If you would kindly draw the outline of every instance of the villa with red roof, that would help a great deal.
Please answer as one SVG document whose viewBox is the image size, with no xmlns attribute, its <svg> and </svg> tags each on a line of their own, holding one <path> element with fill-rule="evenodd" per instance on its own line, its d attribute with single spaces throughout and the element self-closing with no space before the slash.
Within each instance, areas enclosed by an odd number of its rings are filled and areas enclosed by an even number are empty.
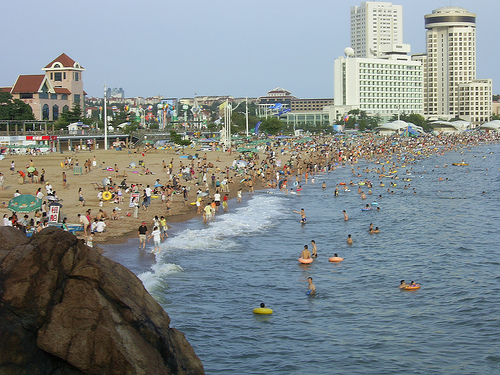
<svg viewBox="0 0 500 375">
<path fill-rule="evenodd" d="M 14 97 L 23 101 L 31 106 L 34 115 L 37 120 L 46 120 L 55 121 L 61 113 L 71 110 L 75 103 L 79 103 L 83 113 L 85 91 L 83 89 L 82 73 L 84 68 L 64 53 L 58 57 L 44 67 L 45 74 L 31 75 L 19 75 L 14 85 L 9 88 L 2 88 L 2 91 L 10 92 Z"/>
</svg>

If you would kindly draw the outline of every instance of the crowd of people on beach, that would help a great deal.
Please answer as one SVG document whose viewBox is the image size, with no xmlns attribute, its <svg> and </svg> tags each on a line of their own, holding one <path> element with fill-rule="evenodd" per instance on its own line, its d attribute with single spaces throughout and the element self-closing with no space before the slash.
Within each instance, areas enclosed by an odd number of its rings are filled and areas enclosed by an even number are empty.
<svg viewBox="0 0 500 375">
<path fill-rule="evenodd" d="M 205 154 L 196 158 L 162 161 L 160 170 L 146 166 L 147 155 L 143 152 L 144 160 L 137 165 L 121 166 L 107 166 L 104 161 L 98 162 L 95 156 L 85 158 L 81 174 L 88 174 L 96 170 L 106 170 L 109 174 L 101 184 L 97 183 L 97 209 L 104 214 L 80 213 L 79 220 L 84 238 L 88 243 L 93 244 L 93 236 L 108 231 L 110 222 L 131 216 L 140 220 L 150 215 L 152 203 L 160 219 L 169 217 L 174 199 L 185 212 L 196 212 L 207 225 L 215 220 L 216 216 L 229 211 L 229 200 L 233 197 L 240 203 L 244 192 L 252 194 L 255 188 L 266 188 L 271 193 L 277 191 L 298 195 L 310 184 L 314 184 L 317 175 L 326 171 L 333 172 L 338 164 L 354 166 L 359 159 L 380 164 L 372 172 L 382 175 L 398 166 L 421 160 L 431 155 L 489 142 L 498 142 L 500 137 L 498 133 L 470 132 L 462 134 L 442 135 L 430 135 L 415 137 L 381 137 L 371 134 L 353 135 L 315 136 L 306 141 L 299 139 L 272 139 L 258 147 L 261 151 L 235 155 L 232 165 L 223 166 L 220 161 Z M 46 181 L 46 168 L 37 168 L 32 158 L 23 170 L 18 170 L 14 161 L 10 163 L 11 176 L 18 175 L 18 182 L 24 194 L 33 194 L 42 200 L 42 208 L 28 216 L 26 226 L 24 215 L 20 221 L 15 213 L 4 218 L 4 226 L 9 221 L 14 227 L 41 230 L 48 225 L 47 206 L 52 202 L 61 202 L 53 187 L 54 181 Z M 61 188 L 65 190 L 71 186 L 68 181 L 66 171 L 81 166 L 76 153 L 61 160 Z M 153 242 L 157 245 L 157 229 L 160 233 L 160 241 L 165 239 L 166 226 L 152 224 Z M 82 208 L 89 205 L 83 188 L 79 187 L 75 203 Z M 374 183 L 365 179 L 364 186 L 368 191 L 358 188 L 362 201 L 369 196 Z M 335 186 L 334 195 L 354 187 L 353 181 Z M 22 186 L 27 183 L 42 186 L 30 192 Z M 4 189 L 6 175 L 0 172 L 0 192 Z M 307 223 L 304 209 L 295 212 L 301 215 L 301 223 Z M 103 209 L 110 204 L 114 206 L 108 217 Z M 353 177 L 358 178 L 364 171 L 353 170 Z M 387 194 L 394 194 L 392 182 L 387 188 Z M 155 183 L 144 183 L 146 178 L 150 179 L 154 173 Z M 123 205 L 127 205 L 131 212 L 121 212 Z M 370 233 L 377 234 L 380 228 L 370 228 Z M 406 188 L 418 194 L 408 182 Z M 137 182 L 131 183 L 128 179 L 131 174 Z M 367 204 L 366 209 L 381 210 Z M 161 246 L 155 246 L 154 252 L 159 252 Z M 347 212 L 343 212 L 344 220 L 348 220 Z M 353 241 L 349 234 L 347 242 Z"/>
</svg>

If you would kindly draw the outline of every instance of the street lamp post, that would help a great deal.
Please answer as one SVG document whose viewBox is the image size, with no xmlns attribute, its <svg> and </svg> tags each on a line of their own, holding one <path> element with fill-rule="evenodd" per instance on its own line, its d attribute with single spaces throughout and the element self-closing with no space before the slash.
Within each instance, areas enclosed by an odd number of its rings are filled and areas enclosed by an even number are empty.
<svg viewBox="0 0 500 375">
<path fill-rule="evenodd" d="M 107 88 L 105 84 L 104 86 L 104 149 L 107 150 L 108 148 L 107 129 L 108 131 L 107 116 L 107 104 L 106 100 L 107 94 Z"/>
<path fill-rule="evenodd" d="M 246 119 L 246 135 L 248 138 L 249 134 L 249 124 L 248 107 L 248 97 L 246 97 L 246 115 L 245 113 Z"/>
</svg>

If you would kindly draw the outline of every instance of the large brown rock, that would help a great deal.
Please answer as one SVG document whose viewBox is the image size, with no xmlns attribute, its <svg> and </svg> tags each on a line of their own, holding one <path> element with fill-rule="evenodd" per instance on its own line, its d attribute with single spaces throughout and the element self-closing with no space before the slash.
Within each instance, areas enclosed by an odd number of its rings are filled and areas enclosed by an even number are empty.
<svg viewBox="0 0 500 375">
<path fill-rule="evenodd" d="M 99 254 L 85 245 L 73 235 L 58 228 L 48 228 L 28 239 L 18 230 L 7 227 L 0 227 L 0 374 L 27 374 L 31 375 L 46 374 L 204 374 L 203 366 L 182 333 L 169 326 L 170 320 L 167 314 L 145 289 L 141 282 L 131 271 Z"/>
</svg>

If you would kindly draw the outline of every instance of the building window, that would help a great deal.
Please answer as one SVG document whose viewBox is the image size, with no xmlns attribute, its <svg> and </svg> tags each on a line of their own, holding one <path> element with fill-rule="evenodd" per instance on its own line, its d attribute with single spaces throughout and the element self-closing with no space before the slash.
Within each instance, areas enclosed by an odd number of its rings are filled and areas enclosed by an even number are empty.
<svg viewBox="0 0 500 375">
<path fill-rule="evenodd" d="M 74 94 L 74 103 L 79 103 L 80 101 L 80 95 L 78 94 Z"/>
<path fill-rule="evenodd" d="M 79 81 L 79 74 L 80 73 L 76 72 L 74 74 L 74 79 L 75 81 Z"/>
<path fill-rule="evenodd" d="M 49 120 L 49 106 L 46 104 L 43 105 L 42 114 L 42 120 Z"/>
<path fill-rule="evenodd" d="M 48 93 L 47 93 L 41 92 L 43 93 L 39 93 L 39 98 L 42 99 L 47 99 L 49 98 Z"/>
<path fill-rule="evenodd" d="M 55 72 L 54 75 L 54 81 L 62 81 L 62 73 L 60 72 Z"/>
<path fill-rule="evenodd" d="M 58 119 L 59 115 L 59 107 L 56 105 L 54 105 L 53 108 L 53 119 L 54 121 Z"/>
<path fill-rule="evenodd" d="M 57 94 L 55 93 L 51 94 L 50 95 L 50 99 L 52 99 L 56 100 L 57 98 Z"/>
<path fill-rule="evenodd" d="M 66 72 L 64 72 L 63 75 L 63 79 L 66 79 Z"/>
<path fill-rule="evenodd" d="M 66 94 L 62 94 L 61 97 L 62 100 L 68 100 L 68 95 Z"/>
<path fill-rule="evenodd" d="M 63 113 L 65 113 L 69 111 L 69 107 L 70 106 L 66 105 L 64 106 L 63 107 Z"/>
<path fill-rule="evenodd" d="M 20 99 L 32 99 L 33 97 L 33 93 L 21 93 L 20 95 Z"/>
</svg>

